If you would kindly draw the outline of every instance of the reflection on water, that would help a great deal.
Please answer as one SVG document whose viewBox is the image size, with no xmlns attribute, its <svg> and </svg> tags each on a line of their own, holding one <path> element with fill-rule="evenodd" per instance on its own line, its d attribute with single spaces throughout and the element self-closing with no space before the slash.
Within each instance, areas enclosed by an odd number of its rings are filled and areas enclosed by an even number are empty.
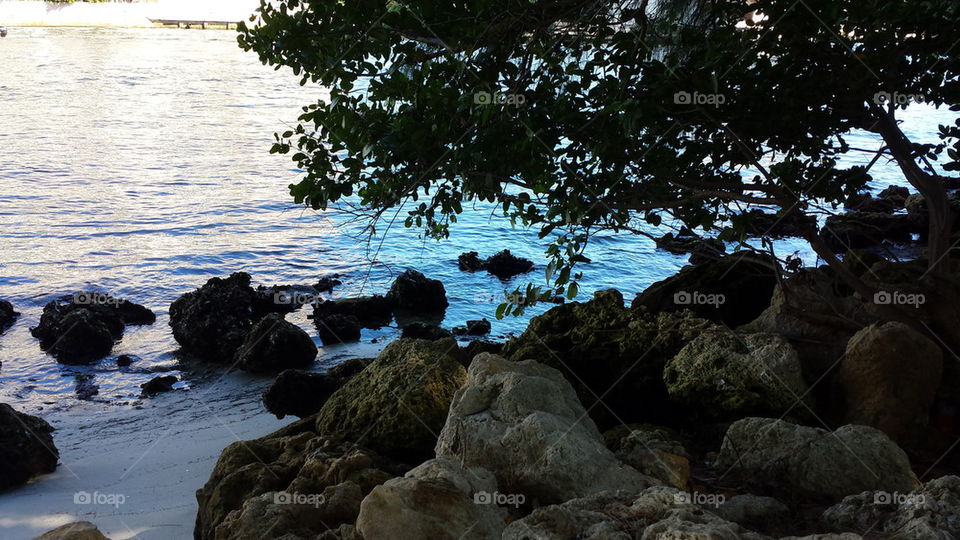
<svg viewBox="0 0 960 540">
<path fill-rule="evenodd" d="M 358 236 L 359 226 L 293 206 L 285 187 L 297 177 L 286 158 L 267 154 L 274 132 L 293 122 L 303 105 L 323 96 L 321 88 L 297 86 L 297 77 L 261 66 L 255 56 L 239 51 L 232 32 L 196 32 L 169 30 L 19 29 L 0 42 L 0 241 L 0 298 L 11 300 L 24 315 L 0 340 L 0 399 L 32 411 L 44 403 L 71 404 L 79 374 L 93 374 L 103 400 L 130 401 L 154 370 L 178 367 L 165 313 L 171 301 L 212 277 L 244 269 L 259 283 L 312 283 L 321 275 L 343 273 L 342 295 L 384 291 L 395 274 L 410 266 L 445 282 L 451 303 L 445 326 L 484 316 L 490 318 L 503 288 L 543 278 L 540 271 L 505 285 L 489 275 L 459 273 L 455 259 L 462 251 L 475 250 L 486 256 L 505 247 L 540 262 L 544 245 L 532 232 L 511 229 L 485 207 L 461 218 L 451 240 L 441 243 L 419 240 L 413 231 L 392 230 L 373 264 L 371 246 Z M 113 354 L 135 354 L 143 360 L 118 369 L 113 356 L 86 368 L 61 366 L 41 351 L 27 329 L 37 323 L 42 306 L 54 297 L 90 286 L 147 305 L 160 315 L 155 326 L 129 327 Z M 599 288 L 616 287 L 627 297 L 679 269 L 685 258 L 656 251 L 650 240 L 628 236 L 596 237 L 589 253 L 596 262 L 585 267 L 584 296 Z M 927 110 L 913 116 L 907 132 L 936 125 L 936 115 Z M 521 330 L 525 318 L 494 322 L 494 336 Z M 895 169 L 882 169 L 877 186 L 899 181 Z M 333 362 L 343 347 L 323 350 L 318 366 Z M 288 317 L 317 337 L 303 311 Z M 365 333 L 364 340 L 396 334 L 394 329 Z M 874 146 L 876 142 L 855 136 L 852 145 Z M 789 241 L 783 249 L 802 249 L 800 244 Z"/>
</svg>

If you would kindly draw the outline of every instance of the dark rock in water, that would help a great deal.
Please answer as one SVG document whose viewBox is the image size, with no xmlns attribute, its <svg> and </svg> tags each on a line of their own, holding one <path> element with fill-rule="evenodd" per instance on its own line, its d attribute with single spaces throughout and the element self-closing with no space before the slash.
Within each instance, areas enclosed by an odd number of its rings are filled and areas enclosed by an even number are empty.
<svg viewBox="0 0 960 540">
<path fill-rule="evenodd" d="M 419 322 L 414 322 L 403 327 L 401 338 L 436 340 L 447 338 L 454 336 L 451 332 L 438 326 Z"/>
<path fill-rule="evenodd" d="M 787 237 L 802 237 L 805 230 L 816 227 L 816 217 L 798 213 L 794 213 L 784 216 L 766 213 L 759 209 L 754 209 L 744 213 L 745 229 L 748 235 L 778 238 Z"/>
<path fill-rule="evenodd" d="M 466 326 L 459 326 L 453 329 L 453 333 L 457 335 L 463 335 L 480 336 L 488 334 L 491 330 L 492 327 L 490 322 L 485 318 L 481 320 L 468 320 Z"/>
<path fill-rule="evenodd" d="M 276 380 L 263 395 L 263 401 L 267 410 L 281 419 L 289 414 L 303 418 L 318 412 L 329 397 L 351 377 L 363 370 L 370 361 L 366 359 L 353 359 L 339 365 L 326 373 L 311 373 L 298 370 L 286 370 L 280 373 Z"/>
<path fill-rule="evenodd" d="M 380 295 L 341 299 L 318 303 L 314 309 L 314 319 L 318 320 L 330 315 L 351 315 L 357 318 L 363 327 L 374 329 L 388 325 L 393 317 L 393 306 L 391 301 Z"/>
<path fill-rule="evenodd" d="M 305 367 L 316 359 L 317 349 L 309 335 L 297 326 L 287 321 L 280 314 L 272 313 L 263 317 L 251 330 L 237 352 L 236 360 L 239 368 L 249 371 L 258 372 Z"/>
<path fill-rule="evenodd" d="M 215 277 L 195 291 L 183 295 L 170 305 L 170 323 L 174 336 L 184 351 L 206 360 L 218 362 L 229 362 L 233 360 L 237 351 L 256 321 L 265 316 L 264 305 L 250 285 L 250 275 L 239 271 L 226 278 Z"/>
<path fill-rule="evenodd" d="M 54 430 L 47 422 L 37 417 L 17 412 L 8 404 L 0 404 L 0 491 L 21 485 L 35 476 L 53 472 L 56 468 L 59 457 L 59 453 L 53 442 L 51 434 Z"/>
<path fill-rule="evenodd" d="M 637 296 L 631 305 L 635 308 L 642 305 L 652 312 L 672 312 L 688 309 L 699 317 L 733 326 L 744 324 L 753 320 L 768 307 L 777 279 L 774 270 L 753 258 L 743 255 L 733 255 L 695 266 L 686 266 L 675 275 L 653 284 Z"/>
<path fill-rule="evenodd" d="M 534 265 L 532 261 L 512 255 L 509 250 L 503 250 L 487 259 L 486 264 L 486 270 L 490 273 L 501 279 L 508 279 L 516 275 L 522 274 L 531 271 Z"/>
<path fill-rule="evenodd" d="M 362 326 L 357 318 L 353 315 L 331 314 L 314 320 L 320 338 L 323 344 L 328 345 L 332 345 L 359 341 L 361 337 L 361 332 Z"/>
<path fill-rule="evenodd" d="M 131 365 L 135 361 L 139 359 L 131 355 L 130 355 L 123 354 L 117 357 L 116 364 L 121 367 L 126 367 Z"/>
<path fill-rule="evenodd" d="M 720 257 L 725 254 L 726 248 L 722 241 L 712 238 L 701 238 L 684 226 L 677 234 L 667 233 L 662 237 L 656 240 L 657 247 L 674 254 L 691 254 L 691 264 L 699 264 L 708 260 Z"/>
<path fill-rule="evenodd" d="M 78 374 L 76 377 L 76 386 L 75 391 L 78 399 L 83 400 L 89 400 L 94 396 L 99 394 L 99 386 L 93 383 L 93 376 L 86 374 Z"/>
<path fill-rule="evenodd" d="M 460 270 L 465 271 L 474 272 L 486 269 L 486 262 L 479 258 L 478 252 L 474 251 L 461 254 L 458 258 L 458 265 Z"/>
<path fill-rule="evenodd" d="M 906 199 L 910 196 L 910 192 L 908 188 L 900 186 L 889 186 L 883 190 L 878 194 L 878 198 L 889 201 L 895 209 L 901 209 L 905 208 Z"/>
<path fill-rule="evenodd" d="M 116 305 L 116 309 L 118 314 L 123 321 L 125 325 L 148 325 L 153 324 L 156 320 L 156 316 L 153 311 L 141 305 L 130 302 L 126 300 L 120 300 Z"/>
<path fill-rule="evenodd" d="M 20 313 L 15 311 L 11 303 L 7 301 L 0 300 L 0 335 L 13 325 L 17 318 L 19 317 Z"/>
<path fill-rule="evenodd" d="M 416 312 L 434 312 L 443 311 L 448 305 L 444 285 L 439 280 L 429 279 L 421 273 L 412 269 L 408 269 L 395 279 L 386 298 L 393 303 L 396 308 Z"/>
<path fill-rule="evenodd" d="M 864 193 L 851 196 L 845 201 L 844 205 L 849 211 L 856 212 L 872 213 L 891 214 L 895 211 L 897 207 L 893 200 L 886 198 L 874 198 L 871 194 Z"/>
<path fill-rule="evenodd" d="M 504 347 L 504 343 L 499 343 L 482 340 L 472 340 L 463 348 L 468 361 L 472 359 L 479 354 L 484 352 L 494 354 L 500 355 Z"/>
<path fill-rule="evenodd" d="M 342 284 L 340 280 L 336 278 L 340 277 L 339 274 L 335 274 L 330 276 L 321 277 L 317 283 L 313 285 L 314 289 L 319 292 L 327 292 L 332 291 L 333 288 Z"/>
<path fill-rule="evenodd" d="M 674 313 L 652 313 L 641 307 L 630 309 L 624 307 L 622 295 L 616 290 L 598 291 L 590 302 L 573 302 L 555 307 L 532 319 L 523 334 L 508 341 L 502 352 L 504 357 L 514 361 L 533 359 L 558 369 L 574 387 L 581 401 L 598 427 L 605 429 L 622 423 L 641 422 L 663 423 L 677 419 L 662 376 L 666 362 L 674 357 L 689 341 L 715 325 L 688 312 Z"/>
<path fill-rule="evenodd" d="M 158 376 L 141 385 L 142 391 L 142 396 L 147 396 L 159 393 L 168 392 L 173 390 L 173 386 L 178 380 L 176 376 Z"/>
<path fill-rule="evenodd" d="M 838 252 L 844 252 L 852 248 L 862 248 L 880 246 L 884 241 L 906 243 L 911 241 L 911 234 L 921 232 L 908 215 L 896 215 L 880 213 L 856 212 L 850 212 L 846 214 L 828 217 L 821 235 L 832 249 Z"/>
</svg>

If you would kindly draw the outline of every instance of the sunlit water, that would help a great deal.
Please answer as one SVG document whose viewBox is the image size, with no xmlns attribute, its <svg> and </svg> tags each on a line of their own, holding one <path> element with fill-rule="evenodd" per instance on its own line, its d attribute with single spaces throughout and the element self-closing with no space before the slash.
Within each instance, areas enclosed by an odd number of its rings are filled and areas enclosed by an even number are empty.
<svg viewBox="0 0 960 540">
<path fill-rule="evenodd" d="M 233 32 L 159 30 L 15 29 L 0 45 L 0 298 L 12 301 L 23 316 L 0 340 L 0 400 L 30 411 L 64 408 L 75 404 L 76 374 L 91 374 L 101 393 L 94 398 L 123 407 L 135 402 L 141 384 L 163 369 L 182 376 L 166 313 L 172 301 L 213 277 L 246 270 L 258 284 L 314 283 L 320 275 L 343 274 L 339 296 L 385 292 L 395 275 L 409 267 L 443 281 L 451 304 L 443 325 L 449 327 L 484 316 L 490 319 L 504 289 L 543 279 L 543 242 L 532 231 L 516 229 L 484 207 L 465 213 L 447 242 L 424 241 L 401 227 L 389 231 L 376 258 L 356 226 L 337 216 L 305 210 L 292 204 L 286 186 L 299 176 L 286 158 L 268 154 L 273 133 L 293 123 L 302 106 L 323 95 L 322 88 L 298 86 L 296 76 L 261 66 L 255 56 L 238 50 Z M 160 317 L 154 326 L 129 327 L 112 355 L 89 367 L 63 366 L 42 352 L 28 328 L 37 324 L 43 305 L 58 296 L 90 287 L 152 307 Z M 629 235 L 596 237 L 588 253 L 596 262 L 584 266 L 581 298 L 600 288 L 616 287 L 627 298 L 680 269 L 686 258 L 657 250 L 650 240 Z M 486 256 L 504 248 L 537 261 L 537 271 L 505 283 L 485 273 L 469 274 L 457 270 L 457 254 L 473 249 Z M 912 113 L 907 131 L 929 141 L 943 115 L 929 108 Z M 494 321 L 493 339 L 520 332 L 540 307 L 519 318 Z M 322 348 L 317 370 L 360 348 L 359 344 Z M 895 168 L 876 168 L 876 188 L 901 181 Z M 400 330 L 364 331 L 363 342 L 391 340 Z M 289 316 L 319 341 L 305 310 Z M 128 352 L 143 359 L 126 368 L 117 368 L 115 357 Z M 863 136 L 850 139 L 854 146 L 875 147 L 877 142 Z M 783 242 L 784 251 L 800 250 L 813 261 L 798 241 Z M 181 387 L 197 382 L 187 376 Z"/>
</svg>

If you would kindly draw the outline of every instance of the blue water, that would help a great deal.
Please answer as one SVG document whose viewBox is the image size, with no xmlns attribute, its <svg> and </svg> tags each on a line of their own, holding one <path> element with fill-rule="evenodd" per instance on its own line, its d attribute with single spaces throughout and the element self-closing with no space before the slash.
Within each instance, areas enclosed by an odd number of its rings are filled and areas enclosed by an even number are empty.
<svg viewBox="0 0 960 540">
<path fill-rule="evenodd" d="M 338 272 L 345 283 L 334 292 L 342 297 L 385 292 L 393 278 L 405 268 L 415 268 L 445 283 L 450 304 L 444 326 L 450 327 L 481 316 L 491 319 L 504 290 L 530 282 L 543 283 L 544 243 L 533 231 L 513 228 L 484 205 L 466 211 L 446 242 L 424 241 L 413 231 L 394 226 L 384 238 L 364 239 L 361 226 L 333 212 L 315 212 L 293 205 L 286 188 L 299 177 L 286 157 L 268 154 L 275 133 L 293 124 L 302 106 L 325 96 L 321 87 L 299 87 L 297 77 L 261 66 L 255 56 L 238 50 L 233 32 L 158 30 L 77 29 L 19 29 L 0 42 L 0 241 L 0 298 L 12 301 L 23 316 L 0 340 L 0 399 L 27 411 L 75 404 L 76 373 L 92 374 L 101 391 L 97 398 L 122 407 L 134 403 L 141 384 L 163 369 L 182 376 L 167 321 L 169 303 L 213 277 L 246 270 L 258 284 L 314 283 L 318 277 Z M 113 355 L 89 367 L 62 366 L 41 351 L 27 329 L 38 322 L 43 305 L 57 296 L 90 287 L 147 305 L 160 315 L 154 326 L 128 328 Z M 687 259 L 657 250 L 651 240 L 629 234 L 596 236 L 587 254 L 596 262 L 583 266 L 582 298 L 601 288 L 618 288 L 628 300 L 653 282 L 675 273 Z M 456 255 L 473 249 L 486 256 L 505 248 L 537 262 L 537 271 L 504 283 L 485 273 L 469 274 L 457 270 Z M 911 111 L 905 129 L 915 140 L 935 142 L 936 123 L 945 117 L 932 108 L 918 107 Z M 524 317 L 493 322 L 493 339 L 522 331 L 529 318 L 548 307 L 530 310 Z M 887 164 L 875 170 L 875 189 L 903 182 L 896 169 Z M 359 345 L 322 348 L 316 369 L 330 365 Z M 364 332 L 363 343 L 388 341 L 398 334 L 396 327 Z M 783 253 L 798 251 L 812 264 L 812 254 L 800 241 L 781 242 Z M 143 359 L 129 368 L 117 368 L 114 356 L 128 352 Z M 304 310 L 287 317 L 317 338 Z M 853 146 L 877 147 L 872 135 L 853 134 L 849 140 Z"/>
</svg>

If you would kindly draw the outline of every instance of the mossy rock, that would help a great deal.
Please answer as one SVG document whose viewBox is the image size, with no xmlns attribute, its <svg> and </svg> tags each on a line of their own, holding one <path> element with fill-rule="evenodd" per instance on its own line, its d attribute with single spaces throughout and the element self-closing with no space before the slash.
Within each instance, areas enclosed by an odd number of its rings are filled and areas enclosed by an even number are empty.
<svg viewBox="0 0 960 540">
<path fill-rule="evenodd" d="M 389 456 L 416 462 L 432 457 L 437 435 L 443 427 L 454 393 L 467 381 L 463 355 L 453 338 L 433 341 L 414 339 L 400 339 L 390 345 L 364 370 L 352 378 L 330 397 L 317 415 L 316 431 L 323 434 L 336 434 Z"/>
</svg>

